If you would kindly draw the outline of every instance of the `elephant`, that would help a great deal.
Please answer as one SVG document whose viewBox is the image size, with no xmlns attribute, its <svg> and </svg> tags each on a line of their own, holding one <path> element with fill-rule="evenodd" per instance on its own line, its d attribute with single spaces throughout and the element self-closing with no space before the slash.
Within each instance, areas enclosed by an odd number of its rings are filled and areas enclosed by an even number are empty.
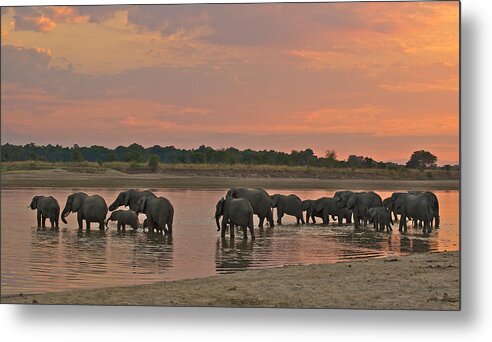
<svg viewBox="0 0 492 342">
<path fill-rule="evenodd" d="M 238 226 L 242 228 L 243 232 L 243 238 L 247 240 L 247 228 L 249 229 L 251 237 L 254 241 L 255 237 L 253 218 L 253 209 L 249 201 L 245 198 L 239 198 L 225 197 L 227 198 L 222 198 L 217 202 L 215 214 L 215 218 L 217 227 L 217 231 L 221 231 L 221 237 L 225 239 L 227 224 L 230 224 L 230 238 L 233 239 L 235 234 L 235 230 L 234 226 Z M 222 222 L 220 225 L 219 220 L 222 215 Z"/>
<path fill-rule="evenodd" d="M 301 203 L 301 207 L 303 212 L 306 211 L 306 217 L 305 222 L 308 223 L 309 223 L 309 221 L 310 215 L 309 210 L 313 204 L 314 200 L 309 199 L 307 200 L 303 200 Z M 314 220 L 313 223 L 316 223 Z"/>
<path fill-rule="evenodd" d="M 391 199 L 390 197 L 383 199 L 383 206 L 387 208 L 394 217 L 394 221 L 397 221 L 398 219 L 398 217 L 396 213 L 397 212 L 391 211 Z M 393 219 L 392 220 L 393 222 Z"/>
<path fill-rule="evenodd" d="M 388 231 L 392 231 L 392 225 L 391 212 L 384 206 L 382 207 L 374 207 L 367 209 L 367 215 L 369 223 L 373 223 L 376 230 L 380 230 L 384 231 L 385 229 Z"/>
<path fill-rule="evenodd" d="M 305 224 L 303 216 L 302 203 L 301 199 L 295 194 L 287 195 L 275 194 L 270 196 L 271 200 L 271 207 L 277 209 L 277 222 L 280 226 L 282 223 L 282 218 L 284 214 L 295 216 L 297 220 L 297 224 Z"/>
<path fill-rule="evenodd" d="M 367 209 L 374 207 L 379 207 L 383 206 L 382 200 L 380 196 L 374 192 L 348 192 L 350 191 L 341 193 L 337 192 L 334 197 L 337 203 L 338 209 L 346 209 L 352 212 L 354 217 L 354 222 L 355 228 L 360 228 L 360 223 L 362 220 L 365 227 L 367 224 Z"/>
<path fill-rule="evenodd" d="M 391 209 L 401 213 L 399 228 L 400 231 L 404 230 L 405 234 L 407 230 L 407 226 L 406 222 L 407 218 L 413 218 L 411 219 L 422 221 L 424 226 L 423 229 L 423 233 L 426 234 L 431 233 L 432 229 L 430 223 L 434 217 L 434 213 L 431 202 L 428 196 L 421 194 L 401 193 L 397 195 L 393 194 L 391 198 Z"/>
<path fill-rule="evenodd" d="M 90 196 L 82 192 L 77 192 L 68 196 L 65 207 L 61 215 L 62 220 L 66 225 L 67 221 L 64 219 L 72 212 L 77 212 L 77 220 L 79 229 L 82 229 L 83 221 L 84 219 L 86 222 L 86 229 L 89 230 L 91 222 L 99 222 L 99 230 L 104 230 L 105 224 L 105 219 L 108 211 L 108 207 L 104 199 L 98 195 L 94 195 Z"/>
<path fill-rule="evenodd" d="M 108 229 L 108 222 L 111 221 L 117 221 L 117 230 L 121 229 L 125 230 L 125 226 L 127 225 L 131 226 L 134 230 L 137 230 L 139 226 L 138 214 L 135 211 L 131 210 L 117 210 L 112 212 L 110 216 L 106 221 L 106 226 Z"/>
<path fill-rule="evenodd" d="M 330 220 L 329 219 L 330 214 L 333 219 L 338 218 L 339 224 L 342 224 L 343 215 L 342 212 L 346 210 L 338 208 L 337 201 L 335 198 L 323 197 L 316 200 L 309 200 L 303 204 L 306 209 L 306 222 L 309 222 L 310 217 L 315 224 L 316 222 L 315 217 L 319 217 L 322 218 L 323 224 L 328 224 Z"/>
<path fill-rule="evenodd" d="M 163 231 L 166 234 L 172 235 L 172 229 L 174 213 L 174 209 L 170 201 L 163 197 L 158 197 L 154 198 L 150 196 L 142 196 L 138 202 L 139 208 L 137 213 L 143 213 L 147 215 L 147 220 L 148 230 L 152 232 L 154 231 L 154 228 L 161 232 Z"/>
<path fill-rule="evenodd" d="M 156 198 L 155 194 L 148 190 L 143 191 L 139 191 L 134 189 L 130 189 L 124 192 L 120 192 L 114 202 L 109 206 L 109 211 L 113 211 L 121 206 L 128 206 L 132 210 L 136 212 L 139 210 L 138 202 L 141 197 L 144 196 L 152 198 Z"/>
<path fill-rule="evenodd" d="M 225 197 L 240 198 L 246 198 L 250 203 L 253 209 L 253 213 L 259 217 L 259 227 L 263 229 L 263 225 L 265 218 L 268 220 L 270 227 L 274 227 L 273 212 L 271 206 L 271 200 L 269 195 L 264 189 L 258 188 L 253 189 L 234 187 L 228 190 Z"/>
<path fill-rule="evenodd" d="M 58 201 L 54 197 L 50 196 L 34 196 L 29 207 L 33 210 L 37 209 L 37 226 L 45 228 L 45 223 L 47 218 L 49 219 L 51 224 L 51 228 L 59 228 L 59 223 L 60 207 Z"/>
<path fill-rule="evenodd" d="M 420 195 L 421 194 L 425 195 L 429 200 L 431 204 L 434 213 L 433 220 L 431 220 L 431 227 L 433 223 L 436 228 L 439 228 L 440 224 L 439 206 L 439 202 L 437 197 L 433 192 L 429 191 L 422 192 L 418 191 L 409 191 L 409 193 L 414 194 Z"/>
</svg>

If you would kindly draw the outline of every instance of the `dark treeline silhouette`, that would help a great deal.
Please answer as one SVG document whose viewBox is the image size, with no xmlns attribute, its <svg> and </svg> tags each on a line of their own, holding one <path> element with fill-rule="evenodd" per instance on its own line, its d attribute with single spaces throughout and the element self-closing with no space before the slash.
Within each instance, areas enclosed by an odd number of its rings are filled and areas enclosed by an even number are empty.
<svg viewBox="0 0 492 342">
<path fill-rule="evenodd" d="M 397 169 L 405 166 L 390 162 L 381 162 L 368 157 L 351 155 L 345 160 L 338 160 L 334 150 L 327 150 L 324 157 L 317 157 L 311 148 L 300 151 L 294 150 L 290 153 L 268 150 L 256 151 L 248 149 L 242 151 L 232 147 L 225 149 L 214 149 L 203 145 L 196 149 L 180 149 L 173 146 L 155 146 L 147 148 L 135 143 L 127 147 L 119 146 L 114 149 L 110 149 L 102 146 L 80 147 L 76 144 L 72 147 L 65 147 L 58 145 L 52 145 L 40 146 L 33 143 L 23 145 L 14 145 L 6 143 L 1 146 L 1 162 L 18 161 L 26 161 L 30 160 L 52 162 L 79 162 L 86 161 L 102 163 L 119 161 L 124 162 L 143 163 L 150 162 L 153 168 L 157 168 L 158 163 L 213 164 L 237 164 L 270 165 L 306 166 L 329 167 L 375 168 Z M 426 169 L 440 168 L 436 166 L 437 158 L 427 151 L 416 151 L 412 156 L 406 167 Z M 447 169 L 456 168 L 449 165 L 441 167 Z M 421 156 L 424 160 L 418 161 Z"/>
</svg>

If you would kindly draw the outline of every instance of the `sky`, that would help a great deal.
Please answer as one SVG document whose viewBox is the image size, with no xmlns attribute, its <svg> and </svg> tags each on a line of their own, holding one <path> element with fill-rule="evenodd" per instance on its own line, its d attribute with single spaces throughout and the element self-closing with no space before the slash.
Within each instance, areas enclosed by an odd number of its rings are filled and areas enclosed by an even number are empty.
<svg viewBox="0 0 492 342">
<path fill-rule="evenodd" d="M 102 145 L 112 147 L 137 143 L 144 146 L 171 145 L 181 148 L 196 148 L 202 144 L 216 148 L 271 149 L 287 152 L 312 148 L 317 156 L 323 156 L 326 150 L 335 150 L 340 160 L 351 154 L 367 156 L 383 161 L 406 162 L 413 151 L 424 149 L 436 155 L 440 164 L 457 164 L 459 160 L 459 3 L 454 1 L 432 2 L 309 3 L 279 4 L 79 6 L 1 8 L 1 142 L 18 144 Z"/>
</svg>

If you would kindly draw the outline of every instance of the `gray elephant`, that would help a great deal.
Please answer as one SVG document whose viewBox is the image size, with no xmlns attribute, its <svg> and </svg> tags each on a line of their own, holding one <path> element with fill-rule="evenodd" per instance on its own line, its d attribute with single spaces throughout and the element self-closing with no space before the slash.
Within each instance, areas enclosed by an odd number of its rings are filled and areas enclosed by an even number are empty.
<svg viewBox="0 0 492 342">
<path fill-rule="evenodd" d="M 391 208 L 401 213 L 399 229 L 401 231 L 407 232 L 407 224 L 406 222 L 407 218 L 422 221 L 424 226 L 423 229 L 423 233 L 426 234 L 431 233 L 432 229 L 430 223 L 434 215 L 431 202 L 427 195 L 422 194 L 401 193 L 397 195 L 392 195 Z"/>
<path fill-rule="evenodd" d="M 270 227 L 274 227 L 273 212 L 271 206 L 271 200 L 269 194 L 265 190 L 260 188 L 253 189 L 234 187 L 227 191 L 225 198 L 231 197 L 234 198 L 244 198 L 248 200 L 250 204 L 253 209 L 253 213 L 259 217 L 259 227 L 262 228 L 265 219 L 267 219 L 269 223 Z"/>
<path fill-rule="evenodd" d="M 440 224 L 439 206 L 439 202 L 437 197 L 433 192 L 429 191 L 422 192 L 418 191 L 409 191 L 409 193 L 414 194 L 420 195 L 422 194 L 426 196 L 430 202 L 434 213 L 433 220 L 431 220 L 431 227 L 434 223 L 434 227 L 439 228 Z"/>
<path fill-rule="evenodd" d="M 29 207 L 33 210 L 37 209 L 37 226 L 45 228 L 46 219 L 49 219 L 51 224 L 51 228 L 59 228 L 59 223 L 60 207 L 57 200 L 51 196 L 34 196 Z"/>
<path fill-rule="evenodd" d="M 374 207 L 379 207 L 383 206 L 382 200 L 380 196 L 373 192 L 352 192 L 348 191 L 343 193 L 337 192 L 334 197 L 337 203 L 338 208 L 343 209 L 345 208 L 353 213 L 354 223 L 355 227 L 359 229 L 361 221 L 362 221 L 365 227 L 367 224 L 367 209 Z"/>
<path fill-rule="evenodd" d="M 396 212 L 391 210 L 391 197 L 390 197 L 383 199 L 383 206 L 387 208 L 394 217 L 394 221 L 397 221 L 398 219 L 397 213 Z"/>
<path fill-rule="evenodd" d="M 163 197 L 158 197 L 154 198 L 150 196 L 142 196 L 138 202 L 139 208 L 137 213 L 143 213 L 147 215 L 147 220 L 148 230 L 152 232 L 157 228 L 157 231 L 172 235 L 173 220 L 174 214 L 174 209 L 170 201 Z"/>
<path fill-rule="evenodd" d="M 301 199 L 295 194 L 287 195 L 275 194 L 270 196 L 271 200 L 271 207 L 277 209 L 277 222 L 280 226 L 282 223 L 282 218 L 285 214 L 293 216 L 297 218 L 297 224 L 305 224 L 303 216 L 302 203 Z"/>
<path fill-rule="evenodd" d="M 336 199 L 328 197 L 323 197 L 316 200 L 307 200 L 311 202 L 305 202 L 303 207 L 307 208 L 306 209 L 306 222 L 309 222 L 310 217 L 315 224 L 316 222 L 315 217 L 321 218 L 324 224 L 328 224 L 330 221 L 329 217 L 332 216 L 332 219 L 336 219 L 334 218 L 337 217 L 340 224 L 342 223 L 342 218 L 341 212 L 345 210 L 338 208 Z"/>
<path fill-rule="evenodd" d="M 247 239 L 247 228 L 250 230 L 251 239 L 255 239 L 254 225 L 253 220 L 253 209 L 249 201 L 244 198 L 237 198 L 227 197 L 219 200 L 216 206 L 215 217 L 217 227 L 217 231 L 221 231 L 221 237 L 224 239 L 228 223 L 230 226 L 230 238 L 233 239 L 235 234 L 235 226 L 239 226 L 243 231 L 243 235 L 244 239 Z M 220 217 L 222 217 L 222 224 L 219 223 Z"/>
<path fill-rule="evenodd" d="M 104 231 L 105 223 L 105 219 L 108 211 L 108 207 L 104 199 L 98 195 L 94 195 L 90 196 L 82 192 L 77 192 L 68 196 L 65 207 L 61 215 L 62 221 L 66 224 L 67 222 L 65 218 L 72 212 L 77 213 L 77 220 L 79 229 L 82 229 L 84 219 L 86 222 L 86 229 L 90 229 L 90 223 L 95 222 L 99 223 L 99 229 Z"/>
<path fill-rule="evenodd" d="M 117 221 L 117 230 L 121 229 L 125 230 L 126 226 L 127 225 L 131 226 L 134 230 L 137 230 L 139 226 L 138 215 L 135 211 L 131 210 L 117 210 L 112 212 L 110 216 L 106 221 L 106 226 L 108 229 L 108 222 L 111 221 Z"/>
<path fill-rule="evenodd" d="M 123 192 L 120 192 L 114 202 L 109 206 L 109 210 L 113 211 L 114 210 L 121 206 L 128 206 L 132 210 L 136 212 L 139 210 L 138 202 L 140 198 L 144 196 L 152 198 L 156 198 L 157 196 L 149 190 L 141 191 L 133 189 L 128 190 Z"/>
<path fill-rule="evenodd" d="M 309 221 L 310 215 L 309 210 L 313 204 L 314 200 L 308 199 L 309 200 L 304 200 L 301 202 L 301 206 L 303 213 L 305 210 L 306 214 L 306 217 L 305 222 L 308 223 L 309 223 Z M 313 223 L 316 223 L 314 220 Z"/>
<path fill-rule="evenodd" d="M 392 231 L 392 226 L 391 211 L 384 206 L 380 207 L 375 207 L 367 209 L 367 215 L 369 223 L 373 223 L 376 230 L 380 230 L 384 231 L 385 229 L 388 231 Z"/>
</svg>

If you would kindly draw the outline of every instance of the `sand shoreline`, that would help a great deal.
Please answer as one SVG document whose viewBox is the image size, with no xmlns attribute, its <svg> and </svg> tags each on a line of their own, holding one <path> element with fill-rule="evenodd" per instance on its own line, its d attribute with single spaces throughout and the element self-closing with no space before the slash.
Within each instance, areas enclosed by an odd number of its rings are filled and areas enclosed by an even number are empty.
<svg viewBox="0 0 492 342">
<path fill-rule="evenodd" d="M 251 270 L 230 274 L 201 278 L 162 282 L 145 285 L 76 290 L 61 292 L 30 295 L 12 295 L 1 297 L 1 303 L 78 304 L 113 305 L 201 306 L 317 308 L 453 310 L 460 310 L 459 259 L 459 251 L 435 253 L 420 253 L 407 256 L 390 257 L 332 264 L 298 265 L 259 270 Z"/>
<path fill-rule="evenodd" d="M 68 172 L 61 170 L 45 170 L 41 171 L 29 171 L 1 172 L 1 188 L 50 187 L 96 188 L 153 188 L 222 189 L 234 186 L 255 187 L 261 187 L 271 189 L 333 189 L 394 190 L 398 189 L 405 190 L 459 190 L 459 180 L 397 180 L 375 179 L 332 179 L 310 178 L 285 178 L 263 177 L 201 176 L 180 176 L 165 174 L 126 174 L 118 172 L 107 172 L 94 174 L 86 173 Z"/>
</svg>

